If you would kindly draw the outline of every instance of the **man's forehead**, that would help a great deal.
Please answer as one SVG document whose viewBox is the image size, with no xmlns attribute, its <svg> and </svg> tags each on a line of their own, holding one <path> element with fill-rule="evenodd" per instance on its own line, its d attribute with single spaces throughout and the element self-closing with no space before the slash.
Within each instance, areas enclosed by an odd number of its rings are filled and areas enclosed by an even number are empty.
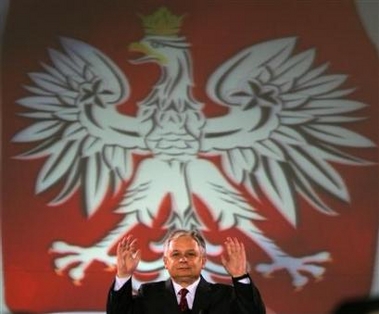
<svg viewBox="0 0 379 314">
<path fill-rule="evenodd" d="M 169 248 L 172 250 L 182 249 L 191 250 L 197 250 L 199 249 L 199 245 L 198 244 L 192 237 L 186 236 L 182 236 L 175 239 L 172 239 L 169 244 Z"/>
</svg>

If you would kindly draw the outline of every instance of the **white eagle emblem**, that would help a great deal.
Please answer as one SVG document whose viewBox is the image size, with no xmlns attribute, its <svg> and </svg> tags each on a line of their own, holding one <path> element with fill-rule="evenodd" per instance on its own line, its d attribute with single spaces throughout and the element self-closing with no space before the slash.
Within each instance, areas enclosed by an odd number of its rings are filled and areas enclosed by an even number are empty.
<svg viewBox="0 0 379 314">
<path fill-rule="evenodd" d="M 323 201 L 319 194 L 321 189 L 341 200 L 349 202 L 349 193 L 340 174 L 334 169 L 332 164 L 367 165 L 371 163 L 342 151 L 346 147 L 374 147 L 374 142 L 344 127 L 348 123 L 362 118 L 349 115 L 367 105 L 344 98 L 354 90 L 340 88 L 347 76 L 326 74 L 327 65 L 312 67 L 315 56 L 314 48 L 294 55 L 295 38 L 282 38 L 256 44 L 244 49 L 219 66 L 209 78 L 206 88 L 207 95 L 214 103 L 227 108 L 227 114 L 215 117 L 206 117 L 202 110 L 204 104 L 193 96 L 192 62 L 189 43 L 178 33 L 183 19 L 162 8 L 151 15 L 142 17 L 146 35 L 140 42 L 129 45 L 131 49 L 143 53 L 144 57 L 132 62 L 155 62 L 161 67 L 161 77 L 144 100 L 138 102 L 138 113 L 134 116 L 120 113 L 117 106 L 127 103 L 131 91 L 127 77 L 112 60 L 99 50 L 82 41 L 61 37 L 62 51 L 49 50 L 52 65 L 42 64 L 44 71 L 29 74 L 35 86 L 25 86 L 31 95 L 19 100 L 18 104 L 30 110 L 22 115 L 35 121 L 13 137 L 14 142 L 38 142 L 34 148 L 18 157 L 25 159 L 47 158 L 36 180 L 36 194 L 61 184 L 63 188 L 50 205 L 62 204 L 82 187 L 84 208 L 88 216 L 94 214 L 109 193 L 111 187 L 116 194 L 128 183 L 116 211 L 124 216 L 115 228 L 91 247 L 81 247 L 58 241 L 53 242 L 51 249 L 59 255 L 54 261 L 56 269 L 62 271 L 68 268 L 68 275 L 75 282 L 82 280 L 89 265 L 96 260 L 112 267 L 116 258 L 108 252 L 122 236 L 139 224 L 152 225 L 163 199 L 169 194 L 172 200 L 171 213 L 162 229 L 183 228 L 205 229 L 202 219 L 193 203 L 194 196 L 203 201 L 220 230 L 236 228 L 263 249 L 272 262 L 258 264 L 255 269 L 260 273 L 269 274 L 280 269 L 288 270 L 294 287 L 302 287 L 313 277 L 322 277 L 330 254 L 325 251 L 302 257 L 294 257 L 285 252 L 256 226 L 255 221 L 265 219 L 247 200 L 242 189 L 257 199 L 263 194 L 294 227 L 297 223 L 298 197 L 305 199 L 314 209 L 328 215 L 334 215 L 335 211 Z M 141 260 L 139 272 L 157 272 L 160 278 L 165 275 L 160 256 L 156 261 Z M 215 262 L 207 262 L 205 276 L 224 275 L 223 267 Z M 151 243 L 151 250 L 162 253 L 162 241 Z M 219 254 L 220 247 L 209 244 L 211 254 Z M 216 156 L 221 160 L 221 170 L 210 157 Z M 132 163 L 135 155 L 144 156 L 138 164 Z"/>
</svg>

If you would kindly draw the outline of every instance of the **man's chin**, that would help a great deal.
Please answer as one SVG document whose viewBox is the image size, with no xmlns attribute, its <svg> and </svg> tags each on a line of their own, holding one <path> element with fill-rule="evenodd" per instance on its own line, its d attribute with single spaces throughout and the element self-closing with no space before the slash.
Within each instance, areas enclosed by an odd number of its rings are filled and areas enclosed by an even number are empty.
<svg viewBox="0 0 379 314">
<path fill-rule="evenodd" d="M 189 270 L 184 271 L 184 270 L 182 271 L 178 271 L 174 277 L 177 278 L 186 279 L 190 279 L 197 278 L 200 277 L 194 274 Z"/>
</svg>

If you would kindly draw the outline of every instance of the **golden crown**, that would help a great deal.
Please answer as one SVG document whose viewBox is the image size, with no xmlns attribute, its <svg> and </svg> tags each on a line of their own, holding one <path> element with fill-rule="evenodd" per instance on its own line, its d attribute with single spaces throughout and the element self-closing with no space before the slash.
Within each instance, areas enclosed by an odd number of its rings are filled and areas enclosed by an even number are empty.
<svg viewBox="0 0 379 314">
<path fill-rule="evenodd" d="M 167 8 L 162 7 L 152 14 L 148 16 L 140 16 L 147 35 L 155 35 L 172 36 L 177 35 L 180 29 L 184 15 L 182 16 L 176 16 L 171 13 Z"/>
</svg>

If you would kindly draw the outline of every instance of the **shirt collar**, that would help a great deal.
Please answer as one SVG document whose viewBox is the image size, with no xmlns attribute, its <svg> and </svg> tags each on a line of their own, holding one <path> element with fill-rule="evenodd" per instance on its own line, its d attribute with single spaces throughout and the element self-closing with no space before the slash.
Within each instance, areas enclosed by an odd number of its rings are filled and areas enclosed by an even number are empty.
<svg viewBox="0 0 379 314">
<path fill-rule="evenodd" d="M 196 291 L 196 289 L 200 281 L 200 276 L 198 279 L 187 287 L 186 288 L 189 292 L 190 295 L 194 296 Z M 175 292 L 176 295 L 178 295 L 179 291 L 184 288 L 172 280 L 173 285 Z"/>
</svg>

